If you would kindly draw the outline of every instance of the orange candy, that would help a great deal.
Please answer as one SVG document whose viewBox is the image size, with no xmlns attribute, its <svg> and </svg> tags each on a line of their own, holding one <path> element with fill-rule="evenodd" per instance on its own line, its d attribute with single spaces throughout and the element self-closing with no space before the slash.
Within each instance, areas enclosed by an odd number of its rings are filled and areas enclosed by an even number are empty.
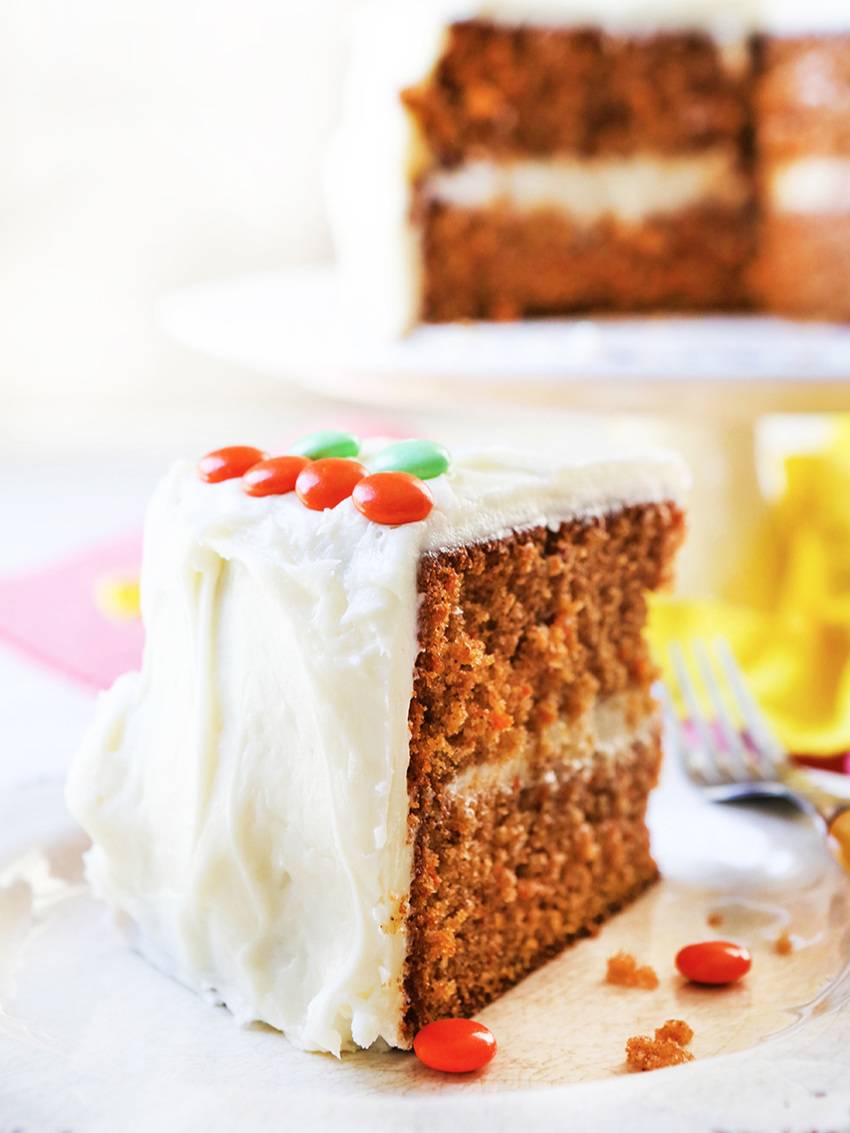
<svg viewBox="0 0 850 1133">
<path fill-rule="evenodd" d="M 464 1073 L 479 1069 L 492 1059 L 496 1051 L 496 1041 L 489 1029 L 474 1020 L 462 1019 L 445 1019 L 432 1022 L 419 1031 L 414 1040 L 414 1051 L 422 1062 L 433 1069 L 453 1073 Z"/>
<path fill-rule="evenodd" d="M 197 466 L 198 475 L 204 482 L 215 483 L 243 476 L 246 471 L 258 462 L 266 460 L 266 454 L 259 449 L 249 446 L 229 446 L 209 453 L 200 459 Z"/>
<path fill-rule="evenodd" d="M 352 494 L 353 501 L 358 510 L 370 521 L 386 525 L 397 525 L 420 521 L 426 518 L 433 506 L 433 498 L 429 489 L 420 479 L 409 473 L 398 471 L 387 471 L 370 474 L 358 482 Z"/>
<path fill-rule="evenodd" d="M 244 492 L 255 497 L 286 494 L 294 490 L 298 476 L 310 462 L 306 457 L 290 455 L 265 459 L 251 466 L 241 479 Z"/>
<path fill-rule="evenodd" d="M 675 964 L 680 973 L 693 982 L 705 984 L 728 984 L 741 978 L 751 969 L 752 957 L 748 950 L 731 942 L 711 940 L 693 944 L 682 948 L 677 954 Z"/>
<path fill-rule="evenodd" d="M 320 511 L 332 508 L 351 495 L 357 483 L 367 475 L 366 469 L 356 461 L 347 458 L 329 457 L 310 462 L 298 475 L 294 489 L 304 505 L 310 509 Z"/>
</svg>

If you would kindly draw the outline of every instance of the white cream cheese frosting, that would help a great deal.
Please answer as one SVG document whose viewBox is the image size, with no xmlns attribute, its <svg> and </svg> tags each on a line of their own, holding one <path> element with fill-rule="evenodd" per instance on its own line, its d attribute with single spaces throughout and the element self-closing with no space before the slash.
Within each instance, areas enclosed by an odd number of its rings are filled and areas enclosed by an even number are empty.
<svg viewBox="0 0 850 1133">
<path fill-rule="evenodd" d="M 721 42 L 758 32 L 786 35 L 846 31 L 850 22 L 846 4 L 841 0 L 812 0 L 811 4 L 796 0 L 417 0 L 451 22 L 463 19 L 487 19 L 508 24 L 532 23 L 547 26 L 594 26 L 613 33 L 644 34 L 673 29 L 704 30 Z"/>
<path fill-rule="evenodd" d="M 412 860 L 407 821 L 408 712 L 417 647 L 417 565 L 422 552 L 502 535 L 514 529 L 602 512 L 636 501 L 682 500 L 688 475 L 675 455 L 654 453 L 560 463 L 494 451 L 471 454 L 429 483 L 436 505 L 427 520 L 398 527 L 371 524 L 348 499 L 325 513 L 307 510 L 294 494 L 256 499 L 244 494 L 239 480 L 204 484 L 188 462 L 173 467 L 152 498 L 147 518 L 141 586 L 146 642 L 142 671 L 125 675 L 99 700 L 96 717 L 73 766 L 66 789 L 69 807 L 93 840 L 86 871 L 95 892 L 130 921 L 137 946 L 165 971 L 227 1005 L 240 1021 L 264 1020 L 304 1049 L 329 1051 L 400 1042 L 405 939 L 398 915 L 408 891 Z"/>
</svg>

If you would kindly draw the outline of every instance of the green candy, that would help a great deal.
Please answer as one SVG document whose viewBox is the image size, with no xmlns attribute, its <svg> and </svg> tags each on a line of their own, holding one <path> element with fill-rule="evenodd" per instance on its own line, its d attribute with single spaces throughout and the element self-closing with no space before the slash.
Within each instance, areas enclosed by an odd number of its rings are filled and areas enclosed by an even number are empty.
<svg viewBox="0 0 850 1133">
<path fill-rule="evenodd" d="M 422 480 L 432 479 L 447 471 L 451 461 L 450 453 L 444 446 L 427 440 L 413 439 L 391 444 L 378 453 L 373 462 L 373 471 L 402 471 L 416 476 Z"/>
<path fill-rule="evenodd" d="M 312 432 L 298 439 L 290 448 L 290 454 L 303 456 L 313 460 L 330 457 L 340 457 L 344 458 L 357 456 L 360 450 L 360 441 L 355 435 L 347 431 L 331 429 Z"/>
</svg>

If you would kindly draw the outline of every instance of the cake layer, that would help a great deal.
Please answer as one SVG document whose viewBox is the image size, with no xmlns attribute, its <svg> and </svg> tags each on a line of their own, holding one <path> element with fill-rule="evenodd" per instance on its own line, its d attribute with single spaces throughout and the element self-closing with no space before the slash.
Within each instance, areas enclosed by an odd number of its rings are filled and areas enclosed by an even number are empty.
<svg viewBox="0 0 850 1133">
<path fill-rule="evenodd" d="M 417 830 L 408 932 L 411 950 L 404 983 L 407 997 L 406 1029 L 409 1036 L 432 1019 L 475 1012 L 580 935 L 595 934 L 602 921 L 640 893 L 657 876 L 644 819 L 648 793 L 655 783 L 660 761 L 659 730 L 648 724 L 644 739 L 633 741 L 618 752 L 593 755 L 577 767 L 552 765 L 535 776 L 507 785 L 465 794 L 450 792 L 437 800 Z"/>
<path fill-rule="evenodd" d="M 567 521 L 554 530 L 533 528 L 500 540 L 426 556 L 419 566 L 419 649 L 410 714 L 410 769 L 411 814 L 417 813 L 419 793 L 429 795 L 466 768 L 481 763 L 499 764 L 517 758 L 545 763 L 564 753 L 555 727 L 572 727 L 593 707 L 596 698 L 631 692 L 635 697 L 633 719 L 640 720 L 649 707 L 648 688 L 655 672 L 641 631 L 646 619 L 646 592 L 664 587 L 684 530 L 682 512 L 670 502 L 624 507 L 602 516 Z"/>
<path fill-rule="evenodd" d="M 421 181 L 419 192 L 429 202 L 477 209 L 500 203 L 522 213 L 542 208 L 559 209 L 571 223 L 589 224 L 607 216 L 631 225 L 651 217 L 702 205 L 741 208 L 751 199 L 750 179 L 742 172 L 739 155 L 731 147 L 719 147 L 699 153 L 676 157 L 663 156 L 601 157 L 585 159 L 562 157 L 543 160 L 471 161 L 450 169 L 436 171 Z"/>
<path fill-rule="evenodd" d="M 421 316 L 427 321 L 439 322 L 460 319 L 512 319 L 597 309 L 614 311 L 711 310 L 744 306 L 748 301 L 742 274 L 752 254 L 754 239 L 752 217 L 747 209 L 703 205 L 667 215 L 653 216 L 638 224 L 620 224 L 608 217 L 591 225 L 574 223 L 560 211 L 545 208 L 523 213 L 501 206 L 477 210 L 433 204 L 420 210 L 423 260 Z"/>
<path fill-rule="evenodd" d="M 757 301 L 769 310 L 795 317 L 850 321 L 850 211 L 841 215 L 826 213 L 775 214 L 764 217 L 760 223 L 759 252 L 750 269 L 750 287 Z"/>
<path fill-rule="evenodd" d="M 470 22 L 451 25 L 440 61 L 423 83 L 402 93 L 404 103 L 413 116 L 429 153 L 428 161 L 444 167 L 485 152 L 497 156 L 571 154 L 583 155 L 693 152 L 720 144 L 739 145 L 748 122 L 749 75 L 746 67 L 725 65 L 720 47 L 705 33 L 681 32 L 631 39 L 611 36 L 591 29 L 557 29 Z"/>
<path fill-rule="evenodd" d="M 821 38 L 763 39 L 760 44 L 759 75 L 756 90 L 757 148 L 761 161 L 786 162 L 800 157 L 840 155 L 850 156 L 850 9 L 846 9 L 845 34 Z"/>
</svg>

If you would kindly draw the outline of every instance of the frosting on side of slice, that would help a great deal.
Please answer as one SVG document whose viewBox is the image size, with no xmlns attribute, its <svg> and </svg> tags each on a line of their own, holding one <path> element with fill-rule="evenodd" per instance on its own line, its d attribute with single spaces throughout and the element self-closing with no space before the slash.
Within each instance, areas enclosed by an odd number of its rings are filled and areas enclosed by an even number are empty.
<svg viewBox="0 0 850 1133">
<path fill-rule="evenodd" d="M 408 713 L 417 648 L 417 566 L 422 552 L 506 533 L 514 528 L 598 513 L 631 502 L 682 498 L 688 477 L 679 458 L 659 453 L 557 464 L 506 452 L 474 453 L 428 483 L 436 504 L 427 520 L 389 528 L 363 518 L 350 499 L 323 513 L 308 510 L 295 495 L 250 498 L 237 480 L 203 484 L 189 463 L 177 464 L 159 486 L 148 510 L 142 578 L 142 613 L 148 634 L 142 672 L 123 676 L 99 701 L 96 718 L 72 769 L 67 790 L 68 805 L 95 842 L 86 862 L 94 891 L 134 922 L 139 945 L 155 962 L 197 990 L 215 995 L 243 1021 L 264 1020 L 305 1049 L 332 1051 L 400 1040 L 405 937 L 398 927 L 411 876 L 407 789 Z M 359 456 L 368 464 L 377 444 Z"/>
</svg>

